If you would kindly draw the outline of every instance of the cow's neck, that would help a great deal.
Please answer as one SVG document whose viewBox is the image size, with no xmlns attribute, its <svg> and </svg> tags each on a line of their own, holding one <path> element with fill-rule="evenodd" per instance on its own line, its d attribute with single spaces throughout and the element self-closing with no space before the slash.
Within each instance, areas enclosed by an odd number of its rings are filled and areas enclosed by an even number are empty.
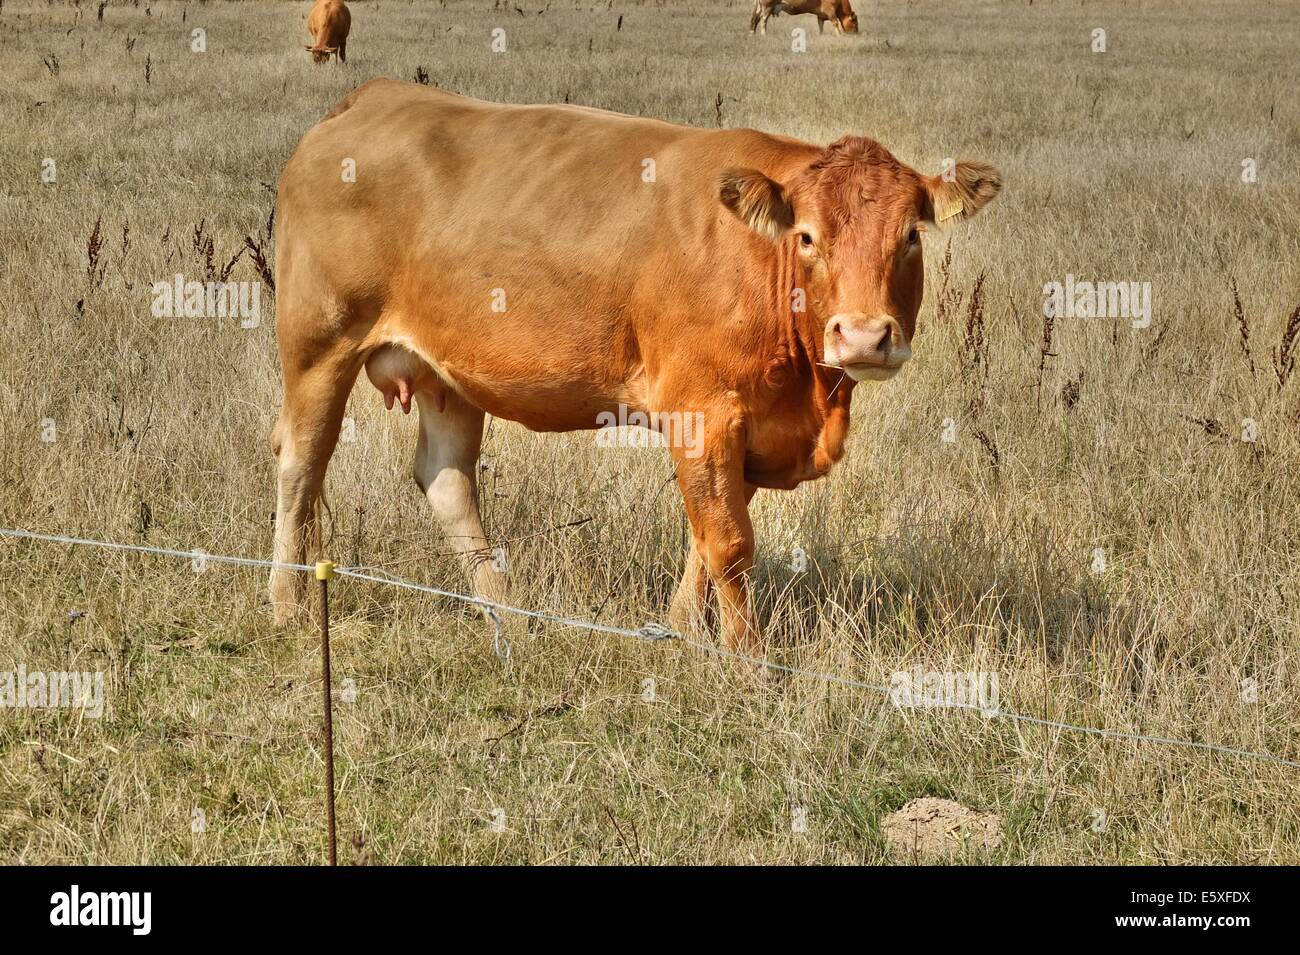
<svg viewBox="0 0 1300 955">
<path fill-rule="evenodd" d="M 842 457 L 850 423 L 850 404 L 854 381 L 841 370 L 825 365 L 823 351 L 825 316 L 820 315 L 818 305 L 802 296 L 805 310 L 798 312 L 794 310 L 796 288 L 806 288 L 805 270 L 798 257 L 795 241 L 788 238 L 778 244 L 775 255 L 771 256 L 767 287 L 775 292 L 775 298 L 769 302 L 769 317 L 781 341 L 781 354 L 787 367 L 785 388 L 805 391 L 818 433 L 809 461 L 813 478 L 824 474 Z"/>
</svg>

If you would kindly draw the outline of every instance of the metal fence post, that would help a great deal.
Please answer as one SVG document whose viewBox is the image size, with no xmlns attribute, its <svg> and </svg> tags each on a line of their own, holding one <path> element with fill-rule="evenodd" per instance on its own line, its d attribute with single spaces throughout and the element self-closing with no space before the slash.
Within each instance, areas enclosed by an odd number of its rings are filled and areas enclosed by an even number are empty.
<svg viewBox="0 0 1300 955">
<path fill-rule="evenodd" d="M 315 577 L 319 583 L 321 632 L 321 651 L 324 722 L 323 726 L 325 755 L 326 801 L 329 866 L 337 866 L 335 807 L 335 794 L 332 715 L 332 702 L 329 633 L 328 581 L 334 577 L 335 565 L 328 561 L 318 561 L 315 568 Z"/>
</svg>

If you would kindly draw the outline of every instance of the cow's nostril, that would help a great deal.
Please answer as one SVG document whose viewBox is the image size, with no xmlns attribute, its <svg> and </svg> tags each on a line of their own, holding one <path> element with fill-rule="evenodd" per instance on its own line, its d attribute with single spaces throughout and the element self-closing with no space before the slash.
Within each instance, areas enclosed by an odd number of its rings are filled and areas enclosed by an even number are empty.
<svg viewBox="0 0 1300 955">
<path fill-rule="evenodd" d="M 876 346 L 876 351 L 883 355 L 888 355 L 891 349 L 892 341 L 892 330 L 887 328 L 878 342 Z"/>
</svg>

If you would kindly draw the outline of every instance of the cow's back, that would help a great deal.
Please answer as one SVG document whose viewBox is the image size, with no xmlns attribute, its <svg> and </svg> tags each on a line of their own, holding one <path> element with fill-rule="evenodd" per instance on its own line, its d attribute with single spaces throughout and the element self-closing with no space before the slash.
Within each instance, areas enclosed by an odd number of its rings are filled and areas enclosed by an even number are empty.
<svg viewBox="0 0 1300 955">
<path fill-rule="evenodd" d="M 651 342 L 701 335 L 726 318 L 729 280 L 737 259 L 735 244 L 753 241 L 717 201 L 717 173 L 730 166 L 753 166 L 781 179 L 817 153 L 814 147 L 752 131 L 702 130 L 575 106 L 524 106 L 491 104 L 412 84 L 375 80 L 352 93 L 305 136 L 286 166 L 280 189 L 280 236 L 287 241 L 277 267 L 312 270 L 338 297 L 364 303 L 381 333 L 395 325 L 462 390 L 488 410 L 539 428 L 589 426 L 593 410 L 606 397 L 635 398 L 620 389 L 648 363 Z M 572 409 L 571 421 L 543 422 L 491 395 L 493 377 L 508 379 L 511 392 L 524 380 L 553 390 L 550 399 Z M 341 182 L 341 166 L 354 163 L 355 182 Z"/>
<path fill-rule="evenodd" d="M 434 223 L 457 227 L 462 247 L 484 237 L 496 248 L 503 241 L 516 241 L 538 252 L 537 240 L 564 246 L 566 259 L 588 250 L 607 259 L 611 250 L 647 224 L 684 215 L 693 219 L 713 219 L 718 213 L 713 173 L 733 163 L 779 165 L 794 142 L 746 130 L 724 132 L 698 129 L 576 106 L 527 106 L 488 103 L 422 86 L 378 79 L 353 92 L 304 137 L 285 169 L 283 200 L 329 201 L 351 209 L 419 210 Z M 355 161 L 356 181 L 340 189 L 339 164 L 345 157 Z"/>
</svg>

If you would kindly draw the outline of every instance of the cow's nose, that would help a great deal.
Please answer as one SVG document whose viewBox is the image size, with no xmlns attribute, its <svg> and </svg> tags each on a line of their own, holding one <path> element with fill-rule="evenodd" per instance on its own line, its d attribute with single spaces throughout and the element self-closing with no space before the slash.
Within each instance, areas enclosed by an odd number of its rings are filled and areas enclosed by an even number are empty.
<svg viewBox="0 0 1300 955">
<path fill-rule="evenodd" d="M 861 313 L 844 313 L 832 317 L 826 328 L 825 350 L 827 363 L 844 368 L 855 379 L 889 377 L 910 358 L 910 348 L 903 335 L 900 323 L 890 315 L 871 316 Z"/>
<path fill-rule="evenodd" d="M 896 360 L 906 360 L 906 347 L 900 323 L 891 316 L 883 315 L 872 317 L 860 314 L 843 314 L 832 317 L 828 327 L 828 336 L 836 354 L 844 364 L 894 364 Z"/>
<path fill-rule="evenodd" d="M 892 340 L 897 323 L 893 323 L 892 321 L 881 330 L 881 335 L 875 346 L 875 351 L 887 359 L 890 352 Z M 868 332 L 869 335 L 875 332 Z"/>
</svg>

